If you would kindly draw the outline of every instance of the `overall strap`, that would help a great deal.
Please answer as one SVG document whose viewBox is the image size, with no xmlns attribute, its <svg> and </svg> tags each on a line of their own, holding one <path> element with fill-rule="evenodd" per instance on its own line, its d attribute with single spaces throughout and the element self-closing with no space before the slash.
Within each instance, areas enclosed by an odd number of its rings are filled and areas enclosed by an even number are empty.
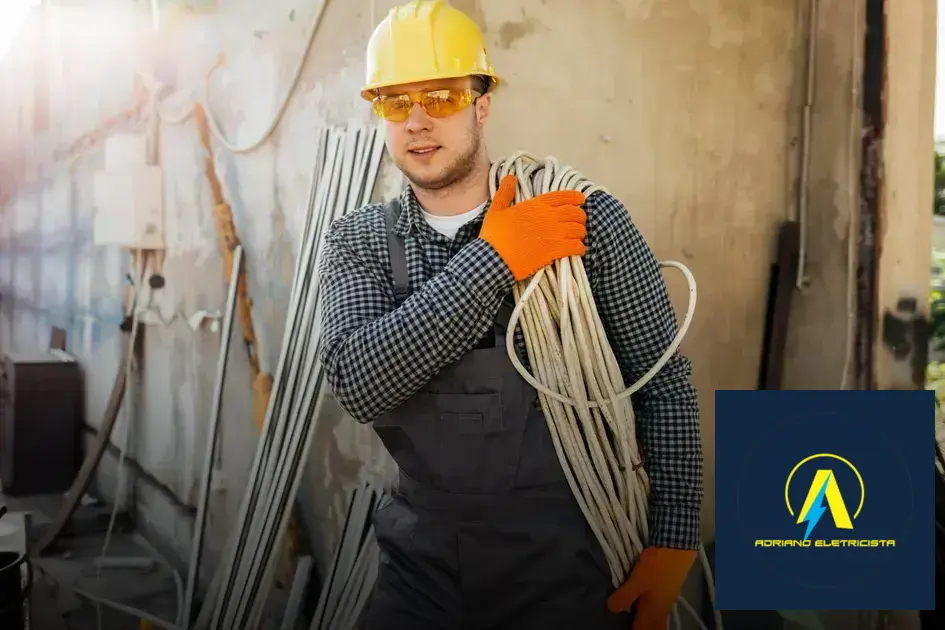
<svg viewBox="0 0 945 630">
<path fill-rule="evenodd" d="M 510 290 L 501 303 L 497 313 L 494 327 L 494 331 L 497 345 L 504 345 L 510 318 L 515 305 L 514 294 Z"/>
<path fill-rule="evenodd" d="M 406 247 L 404 239 L 393 231 L 403 207 L 398 198 L 394 198 L 385 204 L 384 211 L 389 255 L 392 273 L 395 306 L 399 306 L 406 300 L 408 293 L 408 276 L 406 260 Z M 509 291 L 498 310 L 494 327 L 494 335 L 493 344 L 503 346 L 510 317 L 515 305 L 513 292 Z"/>
<path fill-rule="evenodd" d="M 385 204 L 384 209 L 389 255 L 392 273 L 395 305 L 398 306 L 405 301 L 407 296 L 408 280 L 405 243 L 403 238 L 394 232 L 394 227 L 401 212 L 401 206 L 399 198 L 395 198 Z"/>
</svg>

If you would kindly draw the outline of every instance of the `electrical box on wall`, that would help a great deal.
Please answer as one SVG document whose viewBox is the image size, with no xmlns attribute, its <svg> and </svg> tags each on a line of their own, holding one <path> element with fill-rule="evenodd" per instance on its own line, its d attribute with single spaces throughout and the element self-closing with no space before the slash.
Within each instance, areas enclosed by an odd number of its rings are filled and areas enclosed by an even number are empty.
<svg viewBox="0 0 945 630">
<path fill-rule="evenodd" d="M 105 147 L 105 169 L 95 174 L 94 189 L 95 214 L 94 219 L 94 242 L 98 245 L 117 245 L 124 248 L 154 250 L 165 249 L 162 168 L 146 164 L 147 141 L 144 136 L 132 134 L 120 134 L 108 138 Z"/>
</svg>

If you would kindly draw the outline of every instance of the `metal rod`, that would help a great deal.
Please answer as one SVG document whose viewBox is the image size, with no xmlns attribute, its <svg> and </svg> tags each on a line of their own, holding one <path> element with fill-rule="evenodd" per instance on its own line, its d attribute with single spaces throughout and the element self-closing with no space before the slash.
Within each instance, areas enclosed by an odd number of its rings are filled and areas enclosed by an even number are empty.
<svg viewBox="0 0 945 630">
<path fill-rule="evenodd" d="M 191 619 L 191 612 L 199 575 L 202 547 L 205 532 L 213 463 L 215 459 L 222 405 L 223 389 L 225 380 L 237 298 L 240 271 L 243 259 L 243 249 L 240 244 L 235 249 L 227 298 L 225 316 L 218 359 L 210 420 L 208 431 L 201 488 L 195 525 L 195 532 L 192 544 L 186 591 L 183 609 L 183 622 L 189 626 Z"/>
<path fill-rule="evenodd" d="M 267 411 L 266 431 L 257 449 L 249 484 L 241 509 L 235 548 L 228 558 L 222 596 L 215 603 L 212 621 L 213 628 L 251 626 L 261 618 L 275 568 L 276 548 L 283 538 L 291 512 L 289 507 L 297 494 L 311 447 L 314 429 L 324 398 L 325 374 L 318 359 L 321 341 L 317 320 L 320 291 L 318 272 L 329 227 L 335 219 L 352 211 L 359 199 L 372 195 L 383 147 L 375 130 L 332 130 L 327 134 L 324 164 L 315 203 L 313 225 L 301 247 L 286 330 L 277 378 L 277 394 Z M 349 608 L 360 600 L 360 590 L 350 596 Z M 356 578 L 363 580 L 363 571 Z"/>
<path fill-rule="evenodd" d="M 359 535 L 355 543 L 357 547 L 353 561 L 339 592 L 334 613 L 329 627 L 345 630 L 354 626 L 344 624 L 344 620 L 353 612 L 354 606 L 360 593 L 360 589 L 367 570 L 367 563 L 371 555 L 370 547 L 364 545 L 364 522 L 360 522 Z"/>
<path fill-rule="evenodd" d="M 317 630 L 321 627 L 322 621 L 326 613 L 325 610 L 327 608 L 332 584 L 338 574 L 338 568 L 344 540 L 347 535 L 352 523 L 352 514 L 354 509 L 354 505 L 359 495 L 360 489 L 356 488 L 350 497 L 349 504 L 339 542 L 336 547 L 328 573 L 325 577 L 323 582 L 310 627 L 311 630 Z"/>
<path fill-rule="evenodd" d="M 319 395 L 311 413 L 306 414 L 305 418 L 304 439 L 301 440 L 304 445 L 298 457 L 293 458 L 295 474 L 292 478 L 291 489 L 283 498 L 280 510 L 282 517 L 272 541 L 276 544 L 281 540 L 287 526 L 291 513 L 285 506 L 295 497 L 305 470 L 303 463 L 307 460 L 312 442 L 312 437 L 315 420 L 320 412 L 324 397 Z M 254 583 L 252 593 L 252 600 L 256 609 L 253 617 L 257 618 L 261 615 L 271 587 L 276 557 L 271 551 L 273 545 L 270 544 L 261 582 Z M 321 372 L 316 380 L 315 392 L 321 392 L 324 382 L 324 373 Z"/>
<path fill-rule="evenodd" d="M 284 373 L 287 357 L 294 349 L 295 328 L 294 319 L 290 319 L 290 323 L 284 331 L 273 389 L 249 478 L 250 482 L 243 500 L 233 535 L 234 542 L 221 562 L 220 571 L 222 576 L 220 585 L 221 593 L 215 600 L 209 625 L 215 627 L 222 611 L 228 602 L 228 598 L 232 588 L 233 572 L 238 563 L 244 538 L 246 521 L 254 494 L 260 467 L 273 430 L 273 415 L 276 411 L 284 391 Z M 310 231 L 303 233 L 296 266 L 297 273 L 293 281 L 293 288 L 288 309 L 291 318 L 298 312 L 299 290 L 302 275 L 298 272 L 306 267 L 308 259 L 311 253 L 308 246 L 312 235 Z M 320 179 L 313 176 L 312 187 L 317 190 L 315 194 L 310 196 L 310 203 L 318 203 L 322 188 Z M 307 218 L 305 226 L 311 230 L 315 228 L 315 223 Z M 313 209 L 310 205 L 308 212 L 310 216 Z M 330 159 L 325 168 L 329 168 Z"/>
<path fill-rule="evenodd" d="M 268 591 L 270 587 L 276 559 L 271 550 L 275 548 L 283 535 L 289 514 L 285 509 L 297 492 L 311 445 L 314 424 L 320 415 L 320 407 L 323 401 L 322 390 L 325 375 L 317 361 L 317 348 L 320 344 L 317 330 L 315 336 L 317 341 L 311 345 L 316 347 L 315 364 L 308 368 L 317 375 L 307 379 L 310 386 L 305 388 L 305 401 L 301 414 L 293 414 L 293 428 L 286 432 L 292 435 L 291 449 L 292 457 L 284 459 L 287 472 L 277 472 L 278 479 L 276 487 L 271 494 L 278 507 L 267 512 L 264 516 L 265 521 L 263 535 L 260 541 L 260 549 L 265 550 L 268 560 L 264 566 L 263 577 L 261 585 L 258 577 L 248 586 L 255 599 L 253 612 L 250 618 L 250 625 L 259 621 Z M 288 480 L 287 473 L 295 470 L 288 496 L 284 495 L 284 487 Z M 280 514 L 282 522 L 274 531 L 270 521 Z M 303 444 L 303 451 L 299 457 L 298 453 L 298 443 Z M 316 302 L 320 287 L 316 278 Z M 366 513 L 361 516 L 363 536 L 363 524 L 367 518 Z M 301 418 L 301 427 L 295 426 Z M 371 506 L 370 497 L 365 505 Z M 379 165 L 379 158 L 374 164 Z"/>
<path fill-rule="evenodd" d="M 350 517 L 351 521 L 339 545 L 340 549 L 338 568 L 336 575 L 342 576 L 345 580 L 333 580 L 331 584 L 325 584 L 329 591 L 327 599 L 332 611 L 330 615 L 323 621 L 323 627 L 330 627 L 333 618 L 337 613 L 339 602 L 343 595 L 345 583 L 350 577 L 356 564 L 360 545 L 364 536 L 364 527 L 369 515 L 370 507 L 374 504 L 368 492 L 362 492 L 355 503 Z"/>
<path fill-rule="evenodd" d="M 806 273 L 808 225 L 807 219 L 808 211 L 811 132 L 811 116 L 815 87 L 817 31 L 819 0 L 809 0 L 810 12 L 809 36 L 807 54 L 807 76 L 802 121 L 802 150 L 801 169 L 798 194 L 798 221 L 800 228 L 800 240 L 796 286 L 799 290 L 805 287 L 806 280 Z"/>
<path fill-rule="evenodd" d="M 299 414 L 292 400 L 283 400 L 279 421 L 279 443 L 276 451 L 281 456 L 269 458 L 264 473 L 266 492 L 263 499 L 267 507 L 261 515 L 259 508 L 253 512 L 259 517 L 251 519 L 252 527 L 244 561 L 239 567 L 238 572 L 234 615 L 239 616 L 251 598 L 246 591 L 252 585 L 260 557 L 269 550 L 264 547 L 270 519 L 275 515 L 272 504 L 280 495 L 284 467 L 295 459 L 289 454 L 294 450 L 291 445 L 298 437 L 295 427 Z M 299 361 L 293 362 L 290 378 L 293 382 L 293 390 L 297 390 L 301 380 L 303 388 L 308 389 L 311 378 L 311 370 L 306 364 L 306 352 L 303 351 Z M 301 339 L 307 339 L 311 337 L 315 319 L 312 309 L 315 295 L 312 291 L 310 296 L 303 309 Z M 224 617 L 226 627 L 243 627 Z M 312 284 L 310 278 L 306 284 Z M 286 448 L 286 441 L 291 448 Z"/>
<path fill-rule="evenodd" d="M 344 630 L 354 627 L 369 597 L 377 576 L 377 557 L 379 550 L 369 517 L 386 492 L 375 489 L 368 482 L 353 492 L 349 503 L 341 539 L 336 546 L 329 574 L 326 577 L 309 630 L 324 630 L 334 628 Z M 350 556 L 353 552 L 355 556 L 353 562 L 341 558 L 345 555 Z"/>
<path fill-rule="evenodd" d="M 267 459 L 261 478 L 269 490 L 266 494 L 266 498 L 271 501 L 274 497 L 271 486 L 278 479 L 279 471 L 286 460 L 284 442 L 291 434 L 292 421 L 298 412 L 298 400 L 295 395 L 299 390 L 299 378 L 307 380 L 310 374 L 311 351 L 315 345 L 310 342 L 315 321 L 314 302 L 317 293 L 312 290 L 312 282 L 317 272 L 317 263 L 304 270 L 305 280 L 300 286 L 300 299 L 304 300 L 305 306 L 301 311 L 301 330 L 294 340 L 305 339 L 308 343 L 300 345 L 300 356 L 290 358 L 289 386 L 292 394 L 280 400 L 281 406 L 278 423 L 279 431 L 273 450 L 282 454 L 279 458 L 272 457 Z M 237 596 L 236 606 L 238 611 L 245 602 L 245 590 L 251 580 L 261 552 L 260 543 L 264 538 L 263 530 L 266 524 L 254 518 L 249 541 L 250 557 L 248 563 L 243 563 L 238 570 L 237 584 L 241 587 L 236 590 Z M 335 166 L 340 166 L 339 177 L 333 177 L 327 181 L 330 198 L 337 204 L 339 199 L 343 197 L 337 187 L 339 180 L 347 179 L 350 166 L 350 157 L 344 149 L 350 147 L 350 138 L 336 157 Z M 315 247 L 312 252 L 316 258 L 320 258 L 321 247 Z"/>
<path fill-rule="evenodd" d="M 280 457 L 273 460 L 273 468 L 267 471 L 267 482 L 269 486 L 267 497 L 269 504 L 255 521 L 260 525 L 252 544 L 253 551 L 246 568 L 246 581 L 236 604 L 238 619 L 254 601 L 259 589 L 260 571 L 266 561 L 276 557 L 271 553 L 274 536 L 281 539 L 281 531 L 275 528 L 275 521 L 290 513 L 287 509 L 286 486 L 291 484 L 291 471 L 301 472 L 304 467 L 299 455 L 300 447 L 309 437 L 310 424 L 317 413 L 315 402 L 321 390 L 323 379 L 318 361 L 320 346 L 316 323 L 317 319 L 318 285 L 317 269 L 312 267 L 308 298 L 304 311 L 304 320 L 302 338 L 309 340 L 296 364 L 299 369 L 293 393 L 299 393 L 290 401 L 286 401 L 287 414 L 281 418 L 285 421 L 284 434 L 284 443 L 279 446 Z"/>
<path fill-rule="evenodd" d="M 260 606 L 268 592 L 271 573 L 274 569 L 275 557 L 271 551 L 282 537 L 288 512 L 286 506 L 297 491 L 304 468 L 304 461 L 310 447 L 312 425 L 319 415 L 324 375 L 317 356 L 320 346 L 320 331 L 316 328 L 304 336 L 310 340 L 308 346 L 311 351 L 304 354 L 302 362 L 305 367 L 305 374 L 302 398 L 293 405 L 285 435 L 290 436 L 286 455 L 278 460 L 276 468 L 273 472 L 274 486 L 269 495 L 276 506 L 266 511 L 262 516 L 262 526 L 253 559 L 247 586 L 252 597 L 241 597 L 238 606 L 237 619 L 242 621 L 239 609 L 252 605 Z M 345 214 L 348 209 L 345 205 L 350 197 L 347 193 L 357 185 L 348 178 L 353 166 L 359 161 L 356 155 L 348 155 L 347 151 L 357 151 L 356 134 L 351 133 L 345 144 L 346 153 L 344 157 L 341 182 L 348 181 L 346 194 L 338 193 L 336 211 Z M 311 313 L 316 314 L 319 292 L 319 283 L 316 268 L 313 280 L 313 301 Z M 310 323 L 315 324 L 315 316 Z"/>
<path fill-rule="evenodd" d="M 380 128 L 375 128 L 374 132 L 375 136 L 374 148 L 370 164 L 371 164 L 368 174 L 368 179 L 361 202 L 362 205 L 369 204 L 373 195 L 376 182 L 380 170 L 380 166 L 386 145 L 379 137 Z"/>
<path fill-rule="evenodd" d="M 296 630 L 304 596 L 309 584 L 311 571 L 313 564 L 313 560 L 311 556 L 304 556 L 299 561 L 296 567 L 293 581 L 280 628 L 280 630 Z"/>
<path fill-rule="evenodd" d="M 294 357 L 300 337 L 299 328 L 302 322 L 300 303 L 307 292 L 308 273 L 315 250 L 311 241 L 319 235 L 310 232 L 300 248 L 299 272 L 289 307 L 290 324 L 285 331 L 273 397 L 267 413 L 264 436 L 258 445 L 248 488 L 241 507 L 239 522 L 239 537 L 225 572 L 227 579 L 224 585 L 224 596 L 217 602 L 211 624 L 215 628 L 229 607 L 231 595 L 237 590 L 240 578 L 243 552 L 252 536 L 252 522 L 248 518 L 249 514 L 254 513 L 259 494 L 266 486 L 266 472 L 272 451 L 273 442 L 278 442 L 283 406 L 289 384 L 294 380 L 295 364 Z M 326 206 L 338 159 L 338 139 L 329 137 L 328 155 L 323 173 L 318 182 L 316 202 L 319 217 Z M 317 221 L 316 228 L 321 227 L 325 222 Z"/>
<path fill-rule="evenodd" d="M 311 177 L 305 224 L 300 238 L 293 277 L 289 308 L 290 318 L 297 309 L 296 294 L 308 246 L 312 237 L 312 230 L 317 229 L 313 210 L 319 204 L 318 199 L 321 189 L 320 178 L 326 166 L 331 160 L 331 153 L 329 130 L 325 128 L 319 135 L 319 143 L 316 153 L 316 162 Z M 241 524 L 231 532 L 220 563 L 212 583 L 210 592 L 196 624 L 196 628 L 206 628 L 214 621 L 213 617 L 227 595 L 225 582 L 230 576 L 229 570 L 236 555 L 242 533 Z M 274 378 L 275 390 L 281 388 L 282 372 L 293 331 L 291 326 L 286 326 L 281 345 L 280 358 Z M 277 398 L 275 391 L 270 398 L 270 403 L 260 436 L 261 443 L 267 433 L 273 406 Z M 254 470 L 249 478 L 253 480 Z"/>
<path fill-rule="evenodd" d="M 278 495 L 274 493 L 273 485 L 278 483 L 287 460 L 284 441 L 298 437 L 293 435 L 294 419 L 298 417 L 298 400 L 294 395 L 299 391 L 300 379 L 306 384 L 311 380 L 311 364 L 315 359 L 313 352 L 315 345 L 311 341 L 316 319 L 315 306 L 317 291 L 313 290 L 317 272 L 317 262 L 303 271 L 305 278 L 300 285 L 300 294 L 304 294 L 305 305 L 301 310 L 301 330 L 294 340 L 307 340 L 305 344 L 299 344 L 299 356 L 290 360 L 289 382 L 292 395 L 281 399 L 278 426 L 278 436 L 272 450 L 283 456 L 268 458 L 262 475 L 263 485 L 268 488 L 264 499 L 271 503 Z M 266 551 L 261 545 L 267 531 L 268 518 L 272 511 L 268 508 L 263 519 L 252 519 L 248 545 L 250 555 L 248 561 L 239 566 L 236 584 L 236 616 L 249 602 L 245 592 L 254 580 L 261 552 Z M 351 161 L 342 152 L 340 176 L 345 178 Z M 312 258 L 320 258 L 320 248 L 313 248 Z M 340 198 L 336 194 L 335 202 Z M 333 178 L 332 185 L 338 178 Z"/>
<path fill-rule="evenodd" d="M 370 150 L 373 137 L 369 130 L 361 130 L 358 135 L 359 137 L 359 143 L 356 150 L 357 156 L 355 173 L 353 181 L 358 186 L 350 186 L 348 193 L 348 198 L 346 206 L 348 212 L 354 210 L 359 203 L 362 191 L 360 189 L 364 182 L 367 165 L 370 155 Z"/>
<path fill-rule="evenodd" d="M 357 600 L 349 622 L 348 627 L 352 628 L 356 626 L 362 615 L 374 590 L 375 582 L 376 584 L 379 568 L 379 563 L 380 549 L 377 542 L 373 526 L 370 532 L 368 544 L 370 545 L 371 553 L 371 559 L 368 564 L 368 571 L 361 586 L 361 591 Z"/>
</svg>

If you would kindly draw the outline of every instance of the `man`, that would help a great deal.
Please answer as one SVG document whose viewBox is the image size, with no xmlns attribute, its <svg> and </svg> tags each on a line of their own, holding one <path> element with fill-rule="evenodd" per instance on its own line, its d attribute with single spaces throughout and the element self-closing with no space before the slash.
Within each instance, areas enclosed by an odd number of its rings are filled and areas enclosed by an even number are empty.
<svg viewBox="0 0 945 630">
<path fill-rule="evenodd" d="M 677 354 L 636 397 L 635 406 L 652 489 L 650 543 L 624 586 L 614 592 L 605 558 L 566 482 L 534 390 L 515 371 L 505 351 L 503 318 L 513 284 L 562 257 L 582 254 L 598 308 L 628 385 L 644 374 L 668 347 L 677 329 L 658 264 L 620 202 L 605 193 L 555 192 L 512 206 L 515 178 L 505 179 L 490 206 L 488 178 L 490 165 L 482 135 L 499 80 L 489 61 L 480 31 L 468 17 L 442 0 L 417 0 L 393 9 L 375 31 L 368 46 L 367 84 L 362 93 L 385 122 L 387 149 L 409 183 L 397 200 L 362 208 L 332 224 L 321 270 L 324 298 L 322 359 L 336 399 L 357 421 L 371 422 L 401 470 L 396 493 L 374 516 L 382 560 L 368 622 L 371 630 L 627 629 L 631 622 L 626 610 L 634 603 L 634 629 L 665 628 L 669 611 L 694 560 L 700 540 L 702 465 L 697 396 L 689 381 L 690 363 Z M 524 361 L 525 351 L 519 331 L 516 346 Z"/>
</svg>

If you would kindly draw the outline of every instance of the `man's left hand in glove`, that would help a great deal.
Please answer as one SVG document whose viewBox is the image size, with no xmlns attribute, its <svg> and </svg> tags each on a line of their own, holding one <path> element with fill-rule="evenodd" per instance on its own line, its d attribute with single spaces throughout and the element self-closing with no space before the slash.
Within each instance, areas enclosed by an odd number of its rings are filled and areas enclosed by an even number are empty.
<svg viewBox="0 0 945 630">
<path fill-rule="evenodd" d="M 682 587 L 697 556 L 697 551 L 657 547 L 649 547 L 643 551 L 628 580 L 608 598 L 608 609 L 615 613 L 626 611 L 636 602 L 632 630 L 665 630 L 673 605 L 680 595 Z"/>
</svg>

